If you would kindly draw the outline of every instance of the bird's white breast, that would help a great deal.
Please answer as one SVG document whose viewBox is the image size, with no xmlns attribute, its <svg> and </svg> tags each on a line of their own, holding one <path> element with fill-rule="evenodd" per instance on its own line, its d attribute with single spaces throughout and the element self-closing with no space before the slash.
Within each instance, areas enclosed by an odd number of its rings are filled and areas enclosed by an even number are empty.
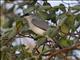
<svg viewBox="0 0 80 60">
<path fill-rule="evenodd" d="M 44 30 L 39 28 L 40 27 L 37 27 L 30 22 L 29 23 L 30 29 L 35 33 L 39 35 L 42 35 L 46 32 Z"/>
<path fill-rule="evenodd" d="M 33 24 L 32 21 L 32 17 L 30 16 L 26 17 L 25 18 L 27 19 L 30 29 L 35 33 L 39 35 L 43 36 L 45 32 L 45 30 L 41 29 Z"/>
</svg>

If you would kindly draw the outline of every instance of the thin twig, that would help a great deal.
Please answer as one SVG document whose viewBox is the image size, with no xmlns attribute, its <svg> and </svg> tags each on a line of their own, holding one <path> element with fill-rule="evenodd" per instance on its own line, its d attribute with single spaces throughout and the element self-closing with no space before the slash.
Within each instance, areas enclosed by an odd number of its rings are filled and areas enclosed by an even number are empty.
<svg viewBox="0 0 80 60">
<path fill-rule="evenodd" d="M 75 49 L 80 46 L 80 43 L 77 43 L 77 44 L 73 46 L 68 48 L 64 48 L 59 50 L 56 50 L 56 51 L 52 53 L 52 52 L 48 54 L 51 54 L 48 59 L 50 60 L 52 57 L 57 55 L 58 54 L 65 53 L 71 50 Z"/>
</svg>

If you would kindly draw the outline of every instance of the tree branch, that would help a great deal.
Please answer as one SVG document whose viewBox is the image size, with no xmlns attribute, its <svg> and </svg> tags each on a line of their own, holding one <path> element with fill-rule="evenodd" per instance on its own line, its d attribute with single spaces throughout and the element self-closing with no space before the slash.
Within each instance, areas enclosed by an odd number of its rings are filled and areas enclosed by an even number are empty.
<svg viewBox="0 0 80 60">
<path fill-rule="evenodd" d="M 63 48 L 64 49 L 56 50 L 57 51 L 51 52 L 45 56 L 51 55 L 49 57 L 48 59 L 50 60 L 53 56 L 56 56 L 57 54 L 66 53 L 69 51 L 74 49 L 77 49 L 78 47 L 80 47 L 80 43 L 77 43 L 77 44 L 71 47 L 68 48 Z M 80 48 L 79 48 L 80 49 Z"/>
</svg>

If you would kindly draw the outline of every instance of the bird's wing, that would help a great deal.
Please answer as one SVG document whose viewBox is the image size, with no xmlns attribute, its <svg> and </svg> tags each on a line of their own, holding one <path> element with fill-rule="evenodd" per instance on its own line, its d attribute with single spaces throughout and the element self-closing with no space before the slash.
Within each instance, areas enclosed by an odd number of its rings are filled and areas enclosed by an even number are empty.
<svg viewBox="0 0 80 60">
<path fill-rule="evenodd" d="M 36 26 L 44 30 L 47 30 L 49 27 L 48 23 L 42 20 L 33 18 L 32 23 Z"/>
</svg>

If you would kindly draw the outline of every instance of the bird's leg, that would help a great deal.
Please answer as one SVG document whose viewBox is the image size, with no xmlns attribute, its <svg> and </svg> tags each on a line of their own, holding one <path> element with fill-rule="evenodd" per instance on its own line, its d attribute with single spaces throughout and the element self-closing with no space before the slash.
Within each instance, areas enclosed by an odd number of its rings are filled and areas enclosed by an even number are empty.
<svg viewBox="0 0 80 60">
<path fill-rule="evenodd" d="M 46 42 L 45 40 L 46 44 L 50 47 L 52 47 L 56 44 L 55 43 L 51 38 L 47 37 L 46 38 Z"/>
</svg>

